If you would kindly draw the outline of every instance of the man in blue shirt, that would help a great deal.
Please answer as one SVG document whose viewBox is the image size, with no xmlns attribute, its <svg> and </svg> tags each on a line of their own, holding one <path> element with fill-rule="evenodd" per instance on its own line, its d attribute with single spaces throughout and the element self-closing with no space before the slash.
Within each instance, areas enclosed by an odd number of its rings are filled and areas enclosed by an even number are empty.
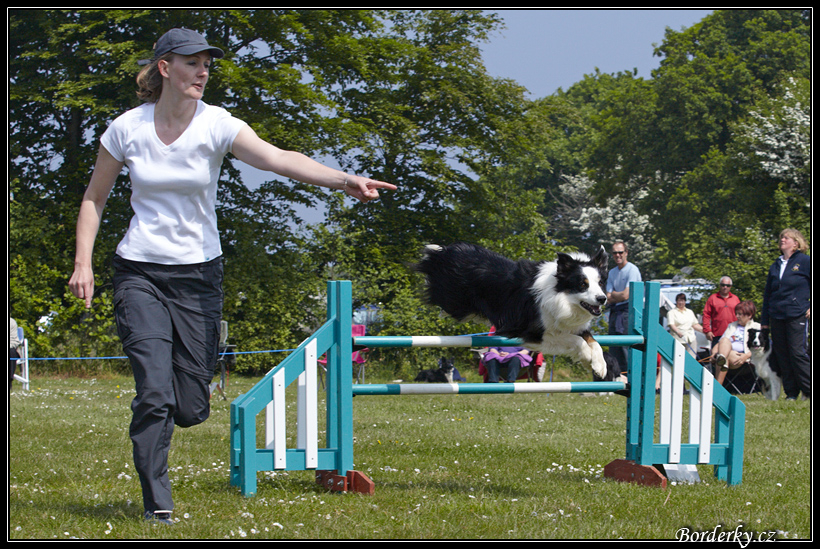
<svg viewBox="0 0 820 549">
<path fill-rule="evenodd" d="M 610 312 L 609 317 L 609 335 L 623 335 L 627 333 L 628 327 L 628 316 L 629 282 L 642 280 L 639 269 L 633 264 L 628 261 L 628 248 L 625 242 L 617 239 L 612 245 L 612 255 L 617 266 L 610 270 L 606 286 L 607 298 L 607 306 Z M 616 378 L 623 372 L 627 372 L 627 352 L 625 347 L 617 346 L 611 346 L 609 352 L 617 361 L 620 371 L 615 373 Z"/>
</svg>

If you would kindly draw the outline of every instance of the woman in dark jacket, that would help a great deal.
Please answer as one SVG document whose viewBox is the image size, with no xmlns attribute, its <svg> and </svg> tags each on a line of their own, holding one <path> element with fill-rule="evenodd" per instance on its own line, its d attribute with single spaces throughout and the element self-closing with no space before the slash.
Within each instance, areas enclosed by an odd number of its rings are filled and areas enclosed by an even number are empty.
<svg viewBox="0 0 820 549">
<path fill-rule="evenodd" d="M 772 341 L 772 352 L 769 360 L 771 368 L 781 376 L 787 399 L 795 400 L 801 391 L 806 399 L 811 397 L 811 361 L 808 354 L 808 324 L 810 317 L 811 287 L 811 258 L 804 253 L 808 248 L 805 238 L 798 230 L 786 229 L 780 233 L 779 244 L 782 255 L 770 268 L 766 282 L 761 319 L 762 329 L 770 329 Z"/>
</svg>

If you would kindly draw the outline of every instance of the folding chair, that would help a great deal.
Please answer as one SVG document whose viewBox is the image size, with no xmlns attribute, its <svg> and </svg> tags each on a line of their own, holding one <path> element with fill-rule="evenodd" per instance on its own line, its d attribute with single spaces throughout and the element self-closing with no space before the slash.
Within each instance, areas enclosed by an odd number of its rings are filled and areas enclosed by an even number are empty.
<svg viewBox="0 0 820 549">
<path fill-rule="evenodd" d="M 352 354 L 352 359 L 354 366 L 358 365 L 356 382 L 363 384 L 365 381 L 364 377 L 366 360 L 364 354 L 370 350 L 366 348 L 358 348 L 354 345 L 354 350 Z M 366 335 L 366 325 L 352 325 L 352 337 L 357 337 Z"/>
<path fill-rule="evenodd" d="M 740 367 L 735 369 L 729 369 L 723 382 L 723 386 L 729 393 L 734 395 L 741 394 L 766 393 L 766 383 L 758 374 L 754 366 L 751 362 L 747 362 Z M 702 347 L 698 353 L 698 362 L 708 369 L 711 374 L 716 377 L 717 373 L 716 369 L 712 363 L 712 357 L 710 349 Z M 777 388 L 779 391 L 779 384 Z"/>
<path fill-rule="evenodd" d="M 749 394 L 762 392 L 762 384 L 752 364 L 748 362 L 735 369 L 729 369 L 723 383 L 724 388 L 728 390 L 730 394 Z"/>
<path fill-rule="evenodd" d="M 363 354 L 370 350 L 367 348 L 358 348 L 354 346 L 354 350 L 352 354 L 352 360 L 354 365 L 358 365 L 356 380 L 356 383 L 364 383 L 365 364 L 367 360 Z M 358 337 L 366 335 L 366 325 L 352 324 L 352 337 Z M 325 354 L 317 362 L 321 365 L 320 378 L 323 389 L 324 387 L 323 372 L 327 372 L 327 359 Z"/>
<path fill-rule="evenodd" d="M 24 329 L 18 326 L 17 330 L 18 340 L 21 342 L 17 350 L 19 357 L 16 362 L 20 367 L 20 374 L 15 373 L 13 376 L 14 379 L 22 383 L 23 390 L 28 391 L 30 387 L 30 378 L 28 354 L 28 342 L 24 335 Z"/>
</svg>

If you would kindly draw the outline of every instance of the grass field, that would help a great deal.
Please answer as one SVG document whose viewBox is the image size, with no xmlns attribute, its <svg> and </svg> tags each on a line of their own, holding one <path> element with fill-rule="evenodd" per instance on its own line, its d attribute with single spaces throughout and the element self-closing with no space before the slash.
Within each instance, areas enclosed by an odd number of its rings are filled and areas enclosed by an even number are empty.
<svg viewBox="0 0 820 549">
<path fill-rule="evenodd" d="M 170 460 L 176 525 L 163 527 L 143 523 L 140 486 L 132 462 L 128 427 L 134 383 L 129 379 L 38 378 L 27 394 L 16 385 L 9 397 L 9 539 L 660 539 L 733 532 L 783 539 L 811 539 L 811 401 L 768 401 L 757 395 L 746 396 L 747 421 L 743 484 L 731 487 L 713 478 L 711 467 L 699 467 L 702 483 L 672 485 L 666 490 L 617 483 L 602 477 L 604 464 L 624 456 L 625 398 L 612 395 L 503 395 L 367 396 L 354 398 L 355 466 L 376 481 L 375 496 L 329 493 L 314 483 L 310 472 L 260 473 L 258 495 L 247 499 L 229 484 L 229 401 L 250 388 L 256 379 L 231 379 L 227 401 L 213 399 L 211 417 L 204 425 L 175 431 Z"/>
</svg>

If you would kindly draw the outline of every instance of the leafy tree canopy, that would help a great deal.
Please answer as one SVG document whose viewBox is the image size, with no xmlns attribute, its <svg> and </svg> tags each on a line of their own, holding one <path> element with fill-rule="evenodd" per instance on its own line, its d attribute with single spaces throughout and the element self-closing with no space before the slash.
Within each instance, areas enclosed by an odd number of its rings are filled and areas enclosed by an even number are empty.
<svg viewBox="0 0 820 549">
<path fill-rule="evenodd" d="M 745 296 L 759 301 L 766 270 L 777 254 L 775 236 L 788 225 L 810 237 L 811 167 L 811 19 L 809 10 L 718 10 L 686 30 L 668 30 L 655 51 L 661 63 L 648 80 L 630 71 L 589 74 L 566 90 L 530 101 L 519 84 L 487 75 L 479 46 L 503 25 L 495 14 L 477 10 L 150 10 L 9 10 L 9 222 L 10 308 L 42 356 L 117 355 L 110 303 L 109 260 L 130 219 L 128 177 L 123 173 L 108 202 L 94 253 L 98 292 L 93 311 L 84 311 L 65 289 L 73 264 L 75 222 L 80 200 L 92 171 L 100 134 L 117 115 L 138 104 L 134 82 L 139 60 L 150 57 L 154 41 L 170 27 L 192 27 L 228 53 L 214 64 L 205 101 L 225 107 L 273 144 L 324 159 L 344 169 L 395 183 L 400 189 L 369 205 L 352 204 L 343 197 L 271 175 L 249 187 L 235 158 L 226 158 L 220 182 L 218 213 L 226 267 L 224 316 L 231 324 L 231 338 L 246 350 L 291 349 L 324 318 L 324 281 L 335 278 L 353 279 L 356 303 L 380 310 L 380 322 L 371 328 L 391 333 L 456 333 L 463 329 L 418 302 L 419 281 L 408 267 L 424 244 L 470 239 L 513 257 L 549 258 L 560 248 L 590 251 L 619 237 L 628 241 L 645 278 L 671 276 L 690 266 L 694 277 L 714 279 L 729 273 Z M 246 371 L 264 371 L 280 358 L 272 353 L 241 359 Z M 307 227 L 297 212 L 304 206 L 325 209 L 326 223 Z"/>
</svg>

